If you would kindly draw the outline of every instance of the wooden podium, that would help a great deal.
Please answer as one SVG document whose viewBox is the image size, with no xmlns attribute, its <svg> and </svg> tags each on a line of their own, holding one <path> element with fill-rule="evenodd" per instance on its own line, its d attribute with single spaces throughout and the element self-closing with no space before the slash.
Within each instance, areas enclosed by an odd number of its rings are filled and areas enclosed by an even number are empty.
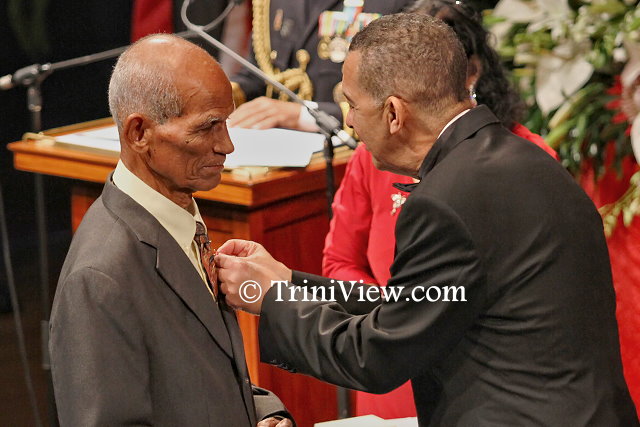
<svg viewBox="0 0 640 427">
<path fill-rule="evenodd" d="M 216 248 L 230 238 L 248 239 L 260 242 L 277 258 L 291 268 L 319 274 L 321 270 L 322 250 L 328 227 L 324 161 L 320 158 L 305 169 L 285 169 L 271 170 L 256 178 L 225 171 L 219 186 L 212 190 L 195 194 L 201 214 L 207 225 L 212 243 Z M 76 230 L 88 208 L 102 191 L 102 185 L 117 163 L 117 157 L 80 151 L 61 147 L 46 141 L 21 141 L 7 145 L 14 154 L 14 167 L 19 170 L 74 179 L 71 201 L 72 229 Z M 237 316 L 243 333 L 248 367 L 253 383 L 271 390 L 279 396 L 293 415 L 300 427 L 311 427 L 313 423 L 337 418 L 336 388 L 309 377 L 290 373 L 260 362 L 257 333 L 258 318 L 242 312 Z M 54 136 L 112 124 L 111 119 L 54 129 L 44 134 Z M 350 152 L 338 153 L 334 164 L 337 185 L 341 181 Z"/>
</svg>

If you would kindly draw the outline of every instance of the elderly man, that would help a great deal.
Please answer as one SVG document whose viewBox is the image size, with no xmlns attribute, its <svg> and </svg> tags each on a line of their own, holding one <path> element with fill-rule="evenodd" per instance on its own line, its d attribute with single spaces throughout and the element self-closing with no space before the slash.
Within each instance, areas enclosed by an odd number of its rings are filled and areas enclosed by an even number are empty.
<svg viewBox="0 0 640 427">
<path fill-rule="evenodd" d="M 415 177 L 419 182 L 406 188 L 411 191 L 399 217 L 396 230 L 396 253 L 389 283 L 383 294 L 372 287 L 360 288 L 289 270 L 254 242 L 230 241 L 222 247 L 217 258 L 222 288 L 231 304 L 261 315 L 259 331 L 262 357 L 265 361 L 347 387 L 376 392 L 389 391 L 411 378 L 420 426 L 521 426 L 525 425 L 622 426 L 639 425 L 622 373 L 611 275 L 600 217 L 589 199 L 556 161 L 532 144 L 526 144 L 502 126 L 486 106 L 474 107 L 465 89 L 466 61 L 461 45 L 448 25 L 428 16 L 403 14 L 379 18 L 354 37 L 344 66 L 343 91 L 351 106 L 347 119 L 361 137 L 378 168 Z M 343 293 L 353 297 L 342 303 L 318 301 L 320 297 L 342 299 Z M 356 299 L 375 301 L 385 299 L 373 309 Z M 324 284 L 337 292 L 317 292 Z M 307 292 L 290 284 L 307 285 Z M 271 280 L 280 281 L 270 290 Z"/>
<path fill-rule="evenodd" d="M 261 389 L 252 389 L 246 367 L 241 334 L 233 311 L 220 300 L 205 226 L 191 193 L 211 189 L 219 183 L 226 155 L 234 151 L 225 123 L 233 108 L 230 83 L 217 63 L 201 48 L 174 36 L 161 35 L 144 38 L 122 54 L 114 70 L 109 87 L 109 103 L 121 140 L 121 158 L 114 173 L 107 179 L 103 193 L 86 214 L 72 242 L 59 281 L 52 312 L 50 346 L 54 390 L 61 424 L 67 426 L 157 425 L 176 426 L 252 426 L 271 414 L 283 415 L 284 409 L 276 397 Z M 260 426 L 291 426 L 291 421 L 273 417 L 262 421 Z"/>
</svg>

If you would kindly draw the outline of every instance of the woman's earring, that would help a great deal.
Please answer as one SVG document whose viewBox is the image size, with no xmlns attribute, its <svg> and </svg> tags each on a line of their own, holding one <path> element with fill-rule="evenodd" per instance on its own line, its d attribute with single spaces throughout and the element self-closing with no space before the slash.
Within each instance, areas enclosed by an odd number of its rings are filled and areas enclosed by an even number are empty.
<svg viewBox="0 0 640 427">
<path fill-rule="evenodd" d="M 470 99 L 475 101 L 477 96 L 476 93 L 474 85 L 470 85 L 469 87 L 469 91 Z"/>
</svg>

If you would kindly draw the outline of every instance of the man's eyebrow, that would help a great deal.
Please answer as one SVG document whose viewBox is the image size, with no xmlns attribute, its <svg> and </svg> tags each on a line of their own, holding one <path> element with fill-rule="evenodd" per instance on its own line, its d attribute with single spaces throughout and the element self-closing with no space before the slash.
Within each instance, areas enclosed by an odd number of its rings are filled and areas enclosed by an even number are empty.
<svg viewBox="0 0 640 427">
<path fill-rule="evenodd" d="M 353 100 L 349 97 L 347 93 L 343 90 L 343 94 L 344 96 L 350 104 L 354 104 Z"/>
<path fill-rule="evenodd" d="M 198 128 L 206 127 L 207 126 L 221 122 L 225 121 L 227 119 L 221 116 L 216 116 L 210 115 L 206 117 L 206 118 L 202 120 L 198 126 Z"/>
</svg>

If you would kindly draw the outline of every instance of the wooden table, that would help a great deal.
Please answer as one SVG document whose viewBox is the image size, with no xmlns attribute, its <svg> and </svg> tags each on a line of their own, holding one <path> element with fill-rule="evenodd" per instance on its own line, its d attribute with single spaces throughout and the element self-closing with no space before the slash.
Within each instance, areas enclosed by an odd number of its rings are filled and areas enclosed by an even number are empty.
<svg viewBox="0 0 640 427">
<path fill-rule="evenodd" d="M 325 166 L 321 158 L 305 169 L 284 169 L 270 170 L 258 177 L 247 177 L 234 172 L 224 172 L 219 186 L 212 190 L 195 194 L 203 218 L 207 224 L 210 238 L 216 247 L 230 238 L 250 239 L 261 243 L 277 258 L 292 268 L 320 274 L 324 238 L 328 230 L 327 207 L 325 192 Z M 103 183 L 117 163 L 117 157 L 69 149 L 45 142 L 21 141 L 7 145 L 14 154 L 14 167 L 19 170 L 74 179 L 72 194 L 72 230 L 76 230 L 84 214 L 101 192 Z M 314 422 L 329 420 L 337 417 L 336 395 L 335 388 L 309 377 L 289 373 L 259 362 L 257 330 L 257 318 L 245 313 L 239 313 L 238 319 L 243 333 L 248 367 L 254 383 L 273 391 L 280 397 L 302 427 L 312 426 Z M 111 124 L 110 120 L 98 121 L 51 130 L 44 133 L 53 136 Z M 337 184 L 342 178 L 350 152 L 344 151 L 336 155 L 334 166 Z"/>
</svg>

